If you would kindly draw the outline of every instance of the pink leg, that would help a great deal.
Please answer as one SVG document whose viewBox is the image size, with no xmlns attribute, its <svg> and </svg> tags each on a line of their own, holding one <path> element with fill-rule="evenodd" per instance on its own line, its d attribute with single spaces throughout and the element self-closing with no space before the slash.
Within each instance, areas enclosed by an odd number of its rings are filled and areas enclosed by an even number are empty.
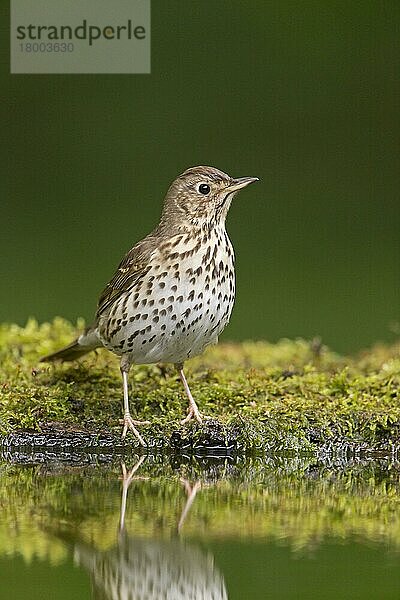
<svg viewBox="0 0 400 600">
<path fill-rule="evenodd" d="M 180 423 L 184 424 L 194 418 L 200 423 L 202 423 L 202 418 L 200 412 L 196 403 L 192 395 L 185 376 L 183 369 L 183 365 L 179 364 L 178 363 L 177 367 L 181 381 L 182 381 L 186 394 L 189 400 L 188 415 Z"/>
<path fill-rule="evenodd" d="M 128 429 L 132 431 L 132 432 L 139 441 L 142 446 L 147 446 L 144 440 L 135 426 L 150 424 L 150 421 L 138 421 L 131 418 L 129 407 L 128 378 L 128 371 L 121 369 L 123 380 L 124 402 L 124 417 L 122 421 L 124 426 L 123 428 L 122 439 L 125 439 Z"/>
</svg>

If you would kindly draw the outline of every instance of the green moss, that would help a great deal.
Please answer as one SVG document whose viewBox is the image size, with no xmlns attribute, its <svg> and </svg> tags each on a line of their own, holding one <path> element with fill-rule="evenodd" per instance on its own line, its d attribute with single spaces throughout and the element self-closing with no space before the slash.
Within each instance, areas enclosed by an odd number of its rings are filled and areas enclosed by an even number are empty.
<svg viewBox="0 0 400 600">
<path fill-rule="evenodd" d="M 341 357 L 315 342 L 283 340 L 274 345 L 264 342 L 226 343 L 209 349 L 201 356 L 187 363 L 187 375 L 194 395 L 203 413 L 219 420 L 221 434 L 237 439 L 244 449 L 265 448 L 311 451 L 319 447 L 353 446 L 357 448 L 395 450 L 400 441 L 400 343 L 390 346 L 378 345 L 354 357 Z M 53 323 L 39 325 L 31 319 L 25 327 L 6 325 L 0 326 L 0 433 L 4 435 L 20 429 L 40 430 L 50 423 L 62 423 L 65 428 L 120 433 L 120 426 L 122 389 L 117 358 L 105 350 L 90 354 L 79 362 L 56 365 L 39 363 L 39 358 L 69 342 L 85 324 L 79 322 L 76 328 L 58 317 Z M 149 365 L 133 367 L 130 378 L 132 411 L 140 418 L 152 420 L 152 425 L 141 429 L 145 438 L 163 439 L 167 444 L 174 430 L 195 442 L 211 425 L 180 427 L 179 420 L 185 415 L 186 403 L 181 385 L 172 366 Z"/>
</svg>

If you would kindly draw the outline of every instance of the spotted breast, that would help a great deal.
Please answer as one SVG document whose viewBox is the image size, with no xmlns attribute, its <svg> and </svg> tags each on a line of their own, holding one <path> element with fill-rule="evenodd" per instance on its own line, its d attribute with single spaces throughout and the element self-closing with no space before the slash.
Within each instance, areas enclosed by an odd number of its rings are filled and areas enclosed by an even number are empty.
<svg viewBox="0 0 400 600">
<path fill-rule="evenodd" d="M 235 298 L 234 252 L 225 227 L 218 227 L 199 240 L 188 235 L 178 235 L 155 250 L 149 261 L 149 268 L 141 278 L 116 301 L 106 318 L 100 320 L 99 325 L 100 338 L 104 346 L 120 355 L 130 353 L 132 362 L 137 364 L 161 362 L 179 363 L 202 352 L 206 346 L 217 342 L 218 337 L 229 321 Z"/>
</svg>

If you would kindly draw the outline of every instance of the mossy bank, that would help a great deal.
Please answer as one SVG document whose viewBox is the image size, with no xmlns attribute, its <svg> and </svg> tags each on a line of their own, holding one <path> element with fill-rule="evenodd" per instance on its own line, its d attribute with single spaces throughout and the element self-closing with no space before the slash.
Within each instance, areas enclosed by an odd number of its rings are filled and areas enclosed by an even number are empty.
<svg viewBox="0 0 400 600">
<path fill-rule="evenodd" d="M 150 365 L 134 367 L 131 372 L 131 407 L 139 419 L 151 420 L 152 424 L 141 429 L 145 438 L 153 447 L 196 448 L 207 447 L 207 440 L 217 440 L 220 446 L 247 451 L 261 450 L 300 451 L 341 450 L 395 452 L 400 448 L 400 343 L 378 345 L 353 357 L 341 357 L 317 342 L 282 340 L 275 345 L 265 342 L 225 343 L 208 349 L 205 354 L 187 363 L 187 373 L 193 393 L 203 413 L 213 418 L 202 425 L 179 425 L 187 404 L 173 366 Z M 117 357 L 106 351 L 98 351 L 75 363 L 55 365 L 39 363 L 40 357 L 59 348 L 70 341 L 83 326 L 82 321 L 75 327 L 58 317 L 54 322 L 40 325 L 31 319 L 24 328 L 13 324 L 0 326 L 0 433 L 4 438 L 18 431 L 48 431 L 85 432 L 117 440 L 120 433 L 122 390 Z M 136 445 L 136 440 L 130 438 L 126 445 Z"/>
</svg>

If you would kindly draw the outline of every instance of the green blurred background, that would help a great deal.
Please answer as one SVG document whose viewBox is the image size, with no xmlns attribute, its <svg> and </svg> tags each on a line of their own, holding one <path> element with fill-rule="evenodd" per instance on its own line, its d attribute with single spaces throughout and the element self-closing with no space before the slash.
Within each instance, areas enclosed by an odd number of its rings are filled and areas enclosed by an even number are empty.
<svg viewBox="0 0 400 600">
<path fill-rule="evenodd" d="M 2 43 L 0 84 L 3 116 L 2 136 L 3 158 L 0 252 L 1 276 L 0 320 L 24 322 L 30 314 L 44 321 L 58 314 L 73 320 L 80 316 L 91 319 L 98 295 L 127 249 L 154 227 L 159 215 L 162 198 L 172 178 L 189 166 L 209 163 L 235 176 L 258 176 L 263 181 L 237 197 L 230 212 L 228 228 L 236 250 L 238 289 L 235 312 L 223 339 L 306 337 L 320 335 L 325 343 L 342 352 L 353 351 L 375 341 L 393 339 L 399 326 L 400 258 L 399 152 L 400 12 L 399 0 L 349 2 L 238 0 L 152 0 L 152 75 L 9 75 L 8 2 L 1 2 Z"/>
</svg>

